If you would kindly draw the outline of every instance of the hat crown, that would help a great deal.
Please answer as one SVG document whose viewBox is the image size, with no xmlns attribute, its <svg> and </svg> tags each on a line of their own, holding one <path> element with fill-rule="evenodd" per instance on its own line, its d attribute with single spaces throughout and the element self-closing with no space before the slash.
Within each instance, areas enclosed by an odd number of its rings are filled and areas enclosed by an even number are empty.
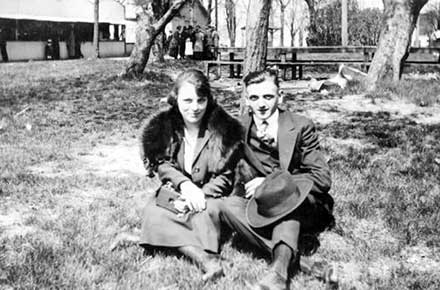
<svg viewBox="0 0 440 290">
<path fill-rule="evenodd" d="M 264 182 L 261 186 L 257 188 L 255 195 L 255 200 L 258 206 L 258 211 L 261 215 L 269 217 L 281 213 L 285 210 L 289 210 L 289 204 L 284 203 L 292 198 L 299 198 L 300 194 L 298 190 L 297 186 L 293 181 L 289 173 L 285 172 L 279 172 L 279 174 L 274 174 Z"/>
<path fill-rule="evenodd" d="M 260 227 L 270 224 L 282 218 L 290 213 L 302 203 L 312 188 L 313 182 L 305 178 L 294 176 L 285 171 L 276 171 L 266 177 L 264 181 L 256 190 L 254 196 L 249 202 L 247 208 L 247 219 L 251 226 Z"/>
</svg>

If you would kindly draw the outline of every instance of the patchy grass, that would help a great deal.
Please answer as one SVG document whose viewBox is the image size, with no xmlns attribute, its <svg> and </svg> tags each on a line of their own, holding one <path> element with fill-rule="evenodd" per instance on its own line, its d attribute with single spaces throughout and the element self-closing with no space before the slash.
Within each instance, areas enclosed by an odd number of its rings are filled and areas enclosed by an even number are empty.
<svg viewBox="0 0 440 290">
<path fill-rule="evenodd" d="M 111 252 L 107 250 L 117 233 L 139 229 L 139 214 L 143 196 L 151 191 L 152 185 L 145 179 L 137 151 L 137 132 L 142 120 L 160 107 L 160 99 L 168 93 L 174 76 L 186 66 L 198 66 L 194 62 L 154 64 L 140 80 L 126 80 L 115 77 L 125 63 L 120 60 L 80 61 L 18 63 L 0 66 L 0 220 L 0 288 L 35 289 L 61 288 L 108 289 L 244 289 L 246 281 L 261 277 L 267 268 L 266 258 L 250 250 L 244 240 L 227 240 L 221 255 L 232 263 L 225 263 L 226 276 L 214 283 L 201 284 L 199 270 L 184 258 L 169 252 L 143 252 L 139 247 L 123 247 Z M 343 91 L 333 91 L 328 95 L 303 93 L 285 96 L 291 109 L 313 117 L 317 121 L 323 149 L 332 168 L 334 183 L 332 193 L 336 202 L 335 213 L 338 224 L 334 230 L 321 235 L 321 246 L 314 258 L 332 261 L 339 269 L 342 289 L 439 289 L 440 245 L 440 216 L 437 210 L 440 206 L 440 121 L 420 122 L 421 111 L 405 114 L 397 114 L 369 99 L 342 99 Z M 236 94 L 219 86 L 215 91 L 218 101 L 233 113 L 237 113 L 238 103 Z M 293 278 L 291 288 L 326 289 L 325 285 L 309 276 L 300 274 Z M 424 94 L 424 89 L 439 93 L 434 83 L 407 80 L 414 94 Z M 346 103 L 363 101 L 362 105 L 349 107 Z M 397 91 L 390 91 L 394 100 Z M 404 93 L 406 89 L 394 87 Z"/>
<path fill-rule="evenodd" d="M 369 97 L 373 99 L 391 99 L 395 98 L 408 101 L 422 107 L 432 106 L 440 103 L 440 74 L 438 73 L 416 74 L 418 73 L 405 74 L 402 80 L 397 83 L 390 81 L 384 81 L 379 84 L 377 90 L 369 94 Z M 349 86 L 345 90 L 339 89 L 335 90 L 345 94 L 359 94 L 363 92 L 362 84 L 358 81 L 351 81 Z"/>
</svg>

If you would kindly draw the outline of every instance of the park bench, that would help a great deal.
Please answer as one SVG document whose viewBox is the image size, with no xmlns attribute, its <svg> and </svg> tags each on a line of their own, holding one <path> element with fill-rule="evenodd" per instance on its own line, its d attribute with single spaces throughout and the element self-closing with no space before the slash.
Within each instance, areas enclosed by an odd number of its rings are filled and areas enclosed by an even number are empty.
<svg viewBox="0 0 440 290">
<path fill-rule="evenodd" d="M 290 47 L 268 48 L 268 53 L 266 65 L 271 66 L 277 65 L 280 69 L 282 74 L 282 78 L 286 80 L 287 71 L 291 69 L 291 79 L 301 79 L 303 76 L 303 66 L 324 66 L 345 64 L 354 65 L 360 65 L 363 70 L 367 71 L 375 52 L 376 47 L 372 46 L 349 46 L 345 47 L 333 46 L 321 46 L 319 47 Z M 229 66 L 229 78 L 240 77 L 242 69 L 244 57 L 244 48 L 220 48 L 219 58 L 216 60 L 205 61 L 205 71 L 208 76 L 211 67 L 217 67 L 217 74 L 221 75 L 221 66 Z M 409 66 L 416 65 L 435 65 L 440 66 L 440 47 L 419 48 L 411 47 L 409 53 L 438 53 L 438 59 L 433 61 L 406 61 L 405 65 Z M 323 55 L 324 59 L 302 59 L 298 60 L 298 54 L 302 54 L 307 53 L 311 54 L 316 53 Z M 348 58 L 330 58 L 332 54 L 358 54 L 357 59 L 352 56 Z M 222 54 L 230 55 L 228 60 L 222 59 Z"/>
</svg>

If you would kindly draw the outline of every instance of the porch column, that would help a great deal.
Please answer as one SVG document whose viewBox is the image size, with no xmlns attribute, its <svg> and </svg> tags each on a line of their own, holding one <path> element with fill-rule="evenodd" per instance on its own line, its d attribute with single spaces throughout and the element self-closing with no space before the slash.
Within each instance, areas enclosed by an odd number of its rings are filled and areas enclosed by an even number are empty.
<svg viewBox="0 0 440 290">
<path fill-rule="evenodd" d="M 115 37 L 115 26 L 112 24 L 110 24 L 109 27 L 109 38 L 110 40 L 114 40 L 115 39 L 114 35 Z"/>
</svg>

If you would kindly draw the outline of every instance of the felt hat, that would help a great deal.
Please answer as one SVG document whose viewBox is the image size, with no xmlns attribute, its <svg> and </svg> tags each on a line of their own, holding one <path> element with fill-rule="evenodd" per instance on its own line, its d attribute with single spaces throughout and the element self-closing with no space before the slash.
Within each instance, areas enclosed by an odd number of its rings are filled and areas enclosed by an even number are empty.
<svg viewBox="0 0 440 290">
<path fill-rule="evenodd" d="M 248 202 L 246 210 L 246 214 L 248 222 L 252 227 L 259 228 L 269 225 L 279 220 L 294 211 L 305 199 L 310 192 L 313 182 L 303 177 L 296 177 L 285 171 L 276 171 L 266 177 L 262 184 L 258 186 L 253 197 Z"/>
</svg>

